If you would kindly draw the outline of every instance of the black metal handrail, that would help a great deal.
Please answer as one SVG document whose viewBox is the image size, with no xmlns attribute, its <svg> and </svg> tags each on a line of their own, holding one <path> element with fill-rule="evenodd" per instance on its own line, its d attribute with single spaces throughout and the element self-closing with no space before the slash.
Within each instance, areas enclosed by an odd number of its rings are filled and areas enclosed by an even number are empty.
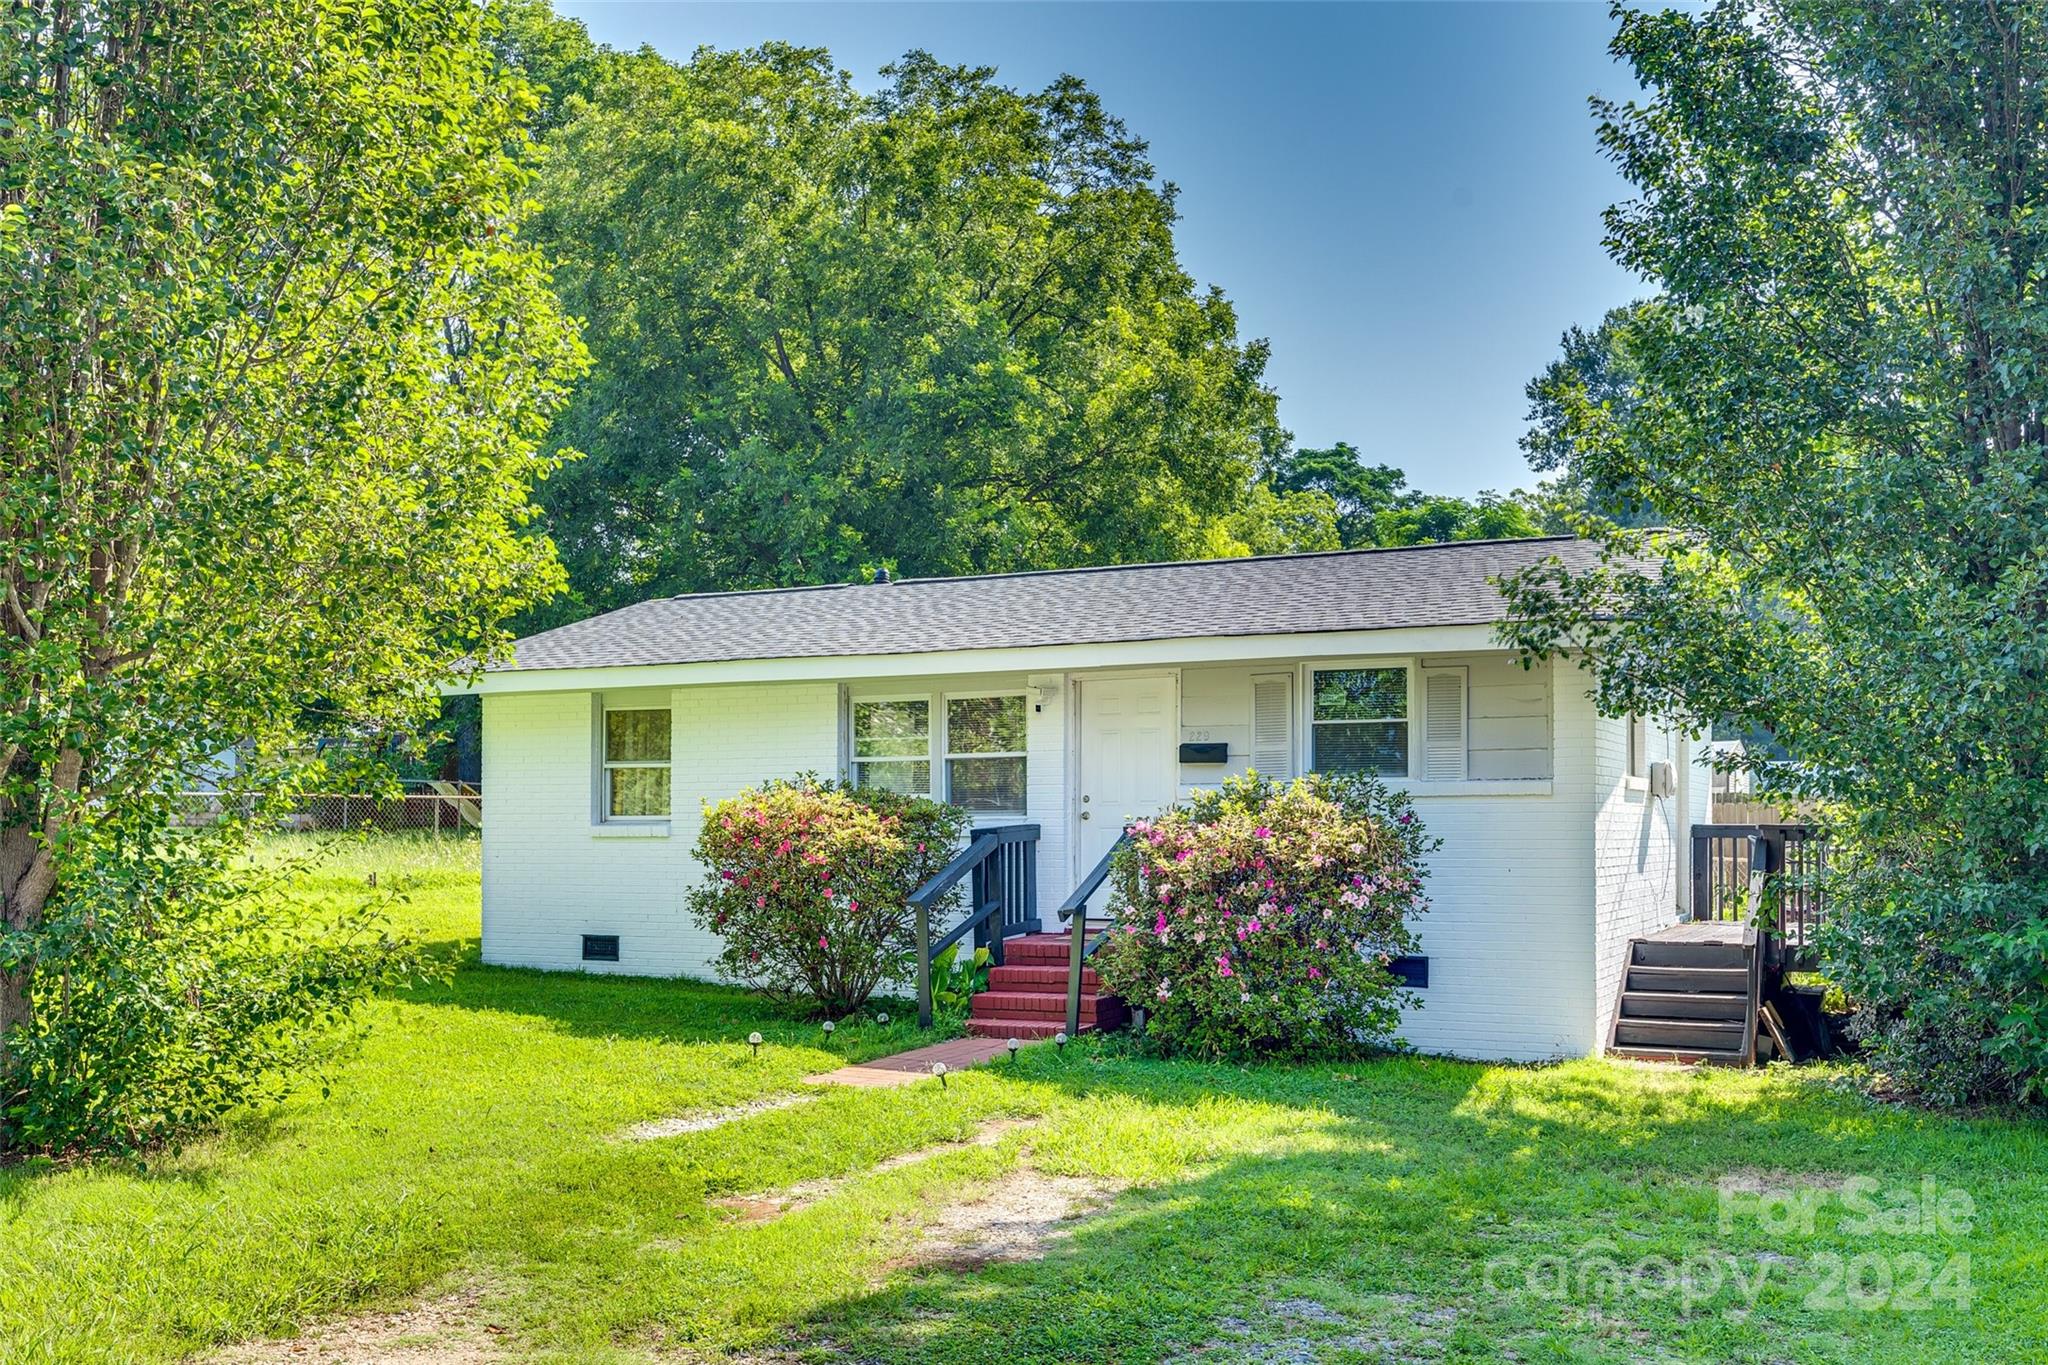
<svg viewBox="0 0 2048 1365">
<path fill-rule="evenodd" d="M 914 912 L 919 1027 L 930 1027 L 933 1021 L 931 970 L 935 957 L 971 933 L 976 947 L 989 947 L 992 961 L 1001 966 L 1005 939 L 1036 928 L 1037 876 L 1036 855 L 1040 826 L 1032 824 L 1002 826 L 978 831 L 966 847 L 906 900 Z M 971 878 L 969 914 L 934 943 L 932 937 L 932 911 L 946 900 L 963 878 Z"/>
<path fill-rule="evenodd" d="M 1111 846 L 1062 903 L 1057 912 L 1060 922 L 1071 922 L 1066 1030 L 1069 1037 L 1077 1036 L 1080 1029 L 1082 983 L 1085 959 L 1099 948 L 1113 927 L 1113 921 L 1091 940 L 1086 935 L 1086 904 L 1107 878 L 1114 856 L 1131 838 L 1126 830 Z"/>
</svg>

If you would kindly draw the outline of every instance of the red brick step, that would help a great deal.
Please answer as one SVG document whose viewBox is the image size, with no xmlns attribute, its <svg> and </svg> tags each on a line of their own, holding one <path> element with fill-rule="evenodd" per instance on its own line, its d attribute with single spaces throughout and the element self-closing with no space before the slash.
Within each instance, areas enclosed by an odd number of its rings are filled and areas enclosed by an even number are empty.
<svg viewBox="0 0 2048 1365">
<path fill-rule="evenodd" d="M 1068 984 L 1068 966 L 1064 963 L 1055 965 L 1040 964 L 996 966 L 989 970 L 989 988 L 993 990 L 1054 990 L 1064 993 Z M 1084 967 L 1082 977 L 1083 991 L 1087 992 L 1099 987 L 1099 979 L 1093 967 Z"/>
<path fill-rule="evenodd" d="M 1039 1018 L 1027 1019 L 970 1019 L 968 1026 L 970 1033 L 978 1037 L 997 1038 L 1039 1039 L 1050 1038 L 1064 1030 L 1064 1022 Z"/>
<path fill-rule="evenodd" d="M 987 991 L 973 997 L 971 1011 L 974 1016 L 1006 1018 L 1043 1016 L 1065 1018 L 1067 1001 L 1063 994 Z M 1084 1022 L 1094 1022 L 1100 996 L 1084 992 L 1081 1001 L 1081 1016 Z"/>
<path fill-rule="evenodd" d="M 970 1007 L 969 1032 L 978 1036 L 994 1038 L 1048 1038 L 1065 1028 L 1071 937 L 1068 933 L 1038 933 L 1010 938 L 1005 944 L 1005 964 L 990 968 L 989 988 L 974 997 Z M 1085 967 L 1082 974 L 1081 1031 L 1122 1028 L 1127 1018 L 1123 1002 L 1102 992 L 1100 980 L 1092 967 Z"/>
<path fill-rule="evenodd" d="M 1070 940 L 1066 935 L 1034 934 L 1012 938 L 1005 945 L 1005 964 L 1027 965 L 1066 964 L 1069 958 Z"/>
</svg>

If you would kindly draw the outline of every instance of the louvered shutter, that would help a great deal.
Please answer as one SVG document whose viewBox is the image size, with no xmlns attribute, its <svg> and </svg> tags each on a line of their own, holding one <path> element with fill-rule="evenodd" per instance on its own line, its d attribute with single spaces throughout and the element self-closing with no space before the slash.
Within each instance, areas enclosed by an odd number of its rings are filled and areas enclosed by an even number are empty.
<svg viewBox="0 0 2048 1365">
<path fill-rule="evenodd" d="M 1251 748 L 1251 766 L 1262 775 L 1282 780 L 1293 777 L 1292 721 L 1293 717 L 1291 674 L 1255 674 L 1252 681 L 1253 697 L 1253 718 Z"/>
<path fill-rule="evenodd" d="M 1421 776 L 1425 781 L 1463 781 L 1467 775 L 1468 724 L 1467 719 L 1467 670 L 1462 667 L 1423 670 L 1423 756 Z"/>
</svg>

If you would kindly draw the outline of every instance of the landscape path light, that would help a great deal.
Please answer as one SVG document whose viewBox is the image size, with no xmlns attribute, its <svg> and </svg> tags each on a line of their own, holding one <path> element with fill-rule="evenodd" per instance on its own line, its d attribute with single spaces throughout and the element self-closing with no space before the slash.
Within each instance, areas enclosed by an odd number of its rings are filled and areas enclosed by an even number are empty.
<svg viewBox="0 0 2048 1365">
<path fill-rule="evenodd" d="M 760 1047 L 763 1042 L 763 1035 L 758 1031 L 753 1031 L 748 1036 L 747 1041 L 752 1051 L 753 1055 L 757 1060 Z"/>
</svg>

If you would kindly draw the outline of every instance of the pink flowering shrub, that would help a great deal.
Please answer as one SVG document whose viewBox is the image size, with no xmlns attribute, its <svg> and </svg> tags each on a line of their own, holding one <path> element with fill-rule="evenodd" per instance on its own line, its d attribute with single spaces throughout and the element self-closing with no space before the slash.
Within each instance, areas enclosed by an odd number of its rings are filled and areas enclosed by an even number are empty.
<svg viewBox="0 0 2048 1365">
<path fill-rule="evenodd" d="M 1226 781 L 1222 789 L 1130 826 L 1131 839 L 1112 860 L 1114 928 L 1095 960 L 1105 984 L 1131 1006 L 1148 1010 L 1148 1032 L 1165 1044 L 1208 1055 L 1319 1055 L 1386 1040 L 1398 1024 L 1400 1006 L 1415 999 L 1389 974 L 1388 961 L 1415 949 L 1407 920 L 1423 910 L 1421 859 L 1435 848 L 1406 799 L 1373 778 L 1315 775 L 1282 785 L 1254 774 Z"/>
<path fill-rule="evenodd" d="M 884 982 L 906 980 L 912 972 L 915 923 L 906 898 L 949 861 L 967 824 L 964 812 L 932 801 L 803 776 L 793 781 L 775 780 L 706 808 L 695 853 L 710 875 L 688 898 L 695 924 L 721 937 L 718 967 L 725 978 L 789 999 L 806 998 L 827 1015 L 843 1014 L 861 1005 Z"/>
</svg>

